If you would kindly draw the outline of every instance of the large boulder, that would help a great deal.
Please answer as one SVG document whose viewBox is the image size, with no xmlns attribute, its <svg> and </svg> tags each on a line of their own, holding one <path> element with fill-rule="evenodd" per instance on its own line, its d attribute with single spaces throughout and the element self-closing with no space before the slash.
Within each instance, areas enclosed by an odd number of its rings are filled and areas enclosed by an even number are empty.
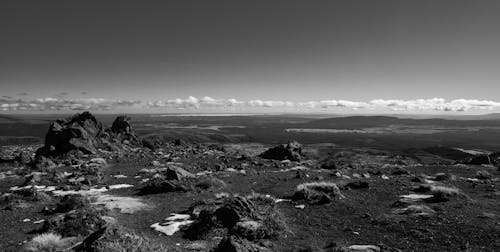
<svg viewBox="0 0 500 252">
<path fill-rule="evenodd" d="M 282 160 L 300 161 L 300 160 L 302 156 L 302 145 L 299 143 L 295 141 L 291 141 L 286 144 L 281 144 L 272 148 L 271 148 L 260 154 L 260 157 L 267 159 Z"/>
<path fill-rule="evenodd" d="M 75 115 L 65 120 L 57 120 L 51 124 L 45 138 L 45 145 L 37 151 L 37 155 L 48 156 L 58 156 L 66 153 L 72 150 L 79 150 L 87 154 L 95 154 L 99 145 L 100 145 L 99 137 L 102 133 L 102 124 L 96 120 L 94 116 L 88 112 L 83 112 L 83 113 Z"/>
<path fill-rule="evenodd" d="M 108 134 L 109 134 L 114 138 L 121 142 L 127 140 L 127 141 L 137 143 L 138 139 L 132 128 L 131 124 L 130 123 L 131 118 L 127 116 L 123 115 L 121 115 L 116 118 L 110 128 L 106 130 Z"/>
<path fill-rule="evenodd" d="M 115 120 L 110 128 L 104 130 L 102 125 L 89 111 L 74 115 L 70 118 L 63 120 L 59 119 L 51 124 L 45 138 L 45 145 L 41 148 L 37 150 L 36 156 L 56 157 L 67 153 L 71 151 L 80 151 L 84 154 L 96 154 L 98 148 L 102 148 L 114 151 L 122 149 L 124 143 L 135 144 L 139 143 L 138 138 L 135 134 L 129 122 L 130 118 L 126 116 L 118 116 Z"/>
</svg>

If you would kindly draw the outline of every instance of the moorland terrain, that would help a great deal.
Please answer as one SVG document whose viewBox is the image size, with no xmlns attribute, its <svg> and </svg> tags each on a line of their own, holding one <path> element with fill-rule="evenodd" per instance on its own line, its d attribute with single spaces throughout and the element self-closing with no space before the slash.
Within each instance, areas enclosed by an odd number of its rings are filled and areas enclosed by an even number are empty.
<svg viewBox="0 0 500 252">
<path fill-rule="evenodd" d="M 337 117 L 290 115 L 243 115 L 221 116 L 157 115 L 93 115 L 87 112 L 71 116 L 49 115 L 1 115 L 0 120 L 0 248 L 4 251 L 326 251 L 500 251 L 500 152 L 500 120 L 495 116 L 438 119 L 434 118 L 408 118 L 392 116 L 361 116 Z"/>
</svg>

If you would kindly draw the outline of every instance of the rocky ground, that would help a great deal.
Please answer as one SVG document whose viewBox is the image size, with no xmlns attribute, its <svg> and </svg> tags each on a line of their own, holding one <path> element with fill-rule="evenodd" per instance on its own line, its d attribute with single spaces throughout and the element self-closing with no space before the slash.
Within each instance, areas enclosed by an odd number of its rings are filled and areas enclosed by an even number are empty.
<svg viewBox="0 0 500 252">
<path fill-rule="evenodd" d="M 68 119 L 54 122 L 50 127 L 44 146 L 3 146 L 0 158 L 0 218 L 1 222 L 0 245 L 3 251 L 281 251 L 500 251 L 500 185 L 497 153 L 470 153 L 445 147 L 436 147 L 420 150 L 403 150 L 399 152 L 323 144 L 302 145 L 294 141 L 273 147 L 256 143 L 234 144 L 196 143 L 179 141 L 163 142 L 152 137 L 143 139 L 135 135 L 127 117 L 118 117 L 110 128 L 105 128 L 91 114 L 83 113 Z"/>
</svg>

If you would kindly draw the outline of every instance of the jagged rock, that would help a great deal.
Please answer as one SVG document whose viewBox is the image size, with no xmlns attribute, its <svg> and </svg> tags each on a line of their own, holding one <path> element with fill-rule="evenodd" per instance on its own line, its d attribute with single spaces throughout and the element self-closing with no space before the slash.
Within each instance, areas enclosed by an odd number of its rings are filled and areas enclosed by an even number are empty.
<svg viewBox="0 0 500 252">
<path fill-rule="evenodd" d="M 369 188 L 369 183 L 365 181 L 361 181 L 360 180 L 356 181 L 348 182 L 349 183 L 345 184 L 344 188 L 349 189 L 364 189 Z"/>
<path fill-rule="evenodd" d="M 24 181 L 23 186 L 30 185 L 34 185 L 39 184 L 39 183 L 42 179 L 43 173 L 39 172 L 33 172 L 29 174 L 25 177 L 25 183 Z"/>
<path fill-rule="evenodd" d="M 88 235 L 102 228 L 106 225 L 105 221 L 100 217 L 100 213 L 96 210 L 90 207 L 86 207 L 84 208 L 76 209 L 64 214 L 56 216 L 53 218 L 45 222 L 42 228 L 42 230 L 46 232 L 51 231 L 58 233 L 65 237 L 75 236 Z"/>
<path fill-rule="evenodd" d="M 45 145 L 41 148 L 37 150 L 37 156 L 58 156 L 66 153 L 72 150 L 79 150 L 87 154 L 92 154 L 96 153 L 99 142 L 98 138 L 102 132 L 102 124 L 98 122 L 94 116 L 88 112 L 83 112 L 65 120 L 58 120 L 52 123 L 46 135 L 45 141 Z"/>
<path fill-rule="evenodd" d="M 330 182 L 314 182 L 310 183 L 306 183 L 298 185 L 295 192 L 294 196 L 293 196 L 295 200 L 305 200 L 312 204 L 327 204 L 333 201 L 333 197 L 334 198 L 342 199 L 346 197 L 341 193 L 339 188 L 337 184 Z"/>
<path fill-rule="evenodd" d="M 267 159 L 279 160 L 283 160 L 300 161 L 302 157 L 301 155 L 302 149 L 302 145 L 299 143 L 295 141 L 291 141 L 286 144 L 282 144 L 275 147 L 271 148 L 260 154 L 260 157 Z"/>
<path fill-rule="evenodd" d="M 180 139 L 175 139 L 173 142 L 174 145 L 177 146 L 181 146 L 182 144 L 182 140 Z"/>
<path fill-rule="evenodd" d="M 320 168 L 324 169 L 333 170 L 337 169 L 336 162 L 334 158 L 332 157 L 328 157 L 324 159 L 320 162 Z"/>
<path fill-rule="evenodd" d="M 250 201 L 245 198 L 236 196 L 238 197 L 227 198 L 223 206 L 219 208 L 215 211 L 215 215 L 217 216 L 217 220 L 225 227 L 232 227 L 241 220 L 245 218 L 251 218 L 256 216 L 256 208 L 254 204 Z"/>
<path fill-rule="evenodd" d="M 35 161 L 35 167 L 37 170 L 44 171 L 50 171 L 54 169 L 57 165 L 51 159 L 44 156 L 38 156 Z"/>
<path fill-rule="evenodd" d="M 184 232 L 186 238 L 193 239 L 202 239 L 209 232 L 213 229 L 220 228 L 227 228 L 231 234 L 240 237 L 245 237 L 251 239 L 271 238 L 277 236 L 284 228 L 281 218 L 277 215 L 274 208 L 269 206 L 269 203 L 262 203 L 266 205 L 260 205 L 244 197 L 237 196 L 219 199 L 214 199 L 206 201 L 198 202 L 192 205 L 188 211 L 195 220 L 193 224 L 188 227 Z"/>
<path fill-rule="evenodd" d="M 26 165 L 26 164 L 30 164 L 33 160 L 32 158 L 32 154 L 28 151 L 21 151 L 15 159 L 18 163 Z"/>
<path fill-rule="evenodd" d="M 266 231 L 263 224 L 259 222 L 251 220 L 246 220 L 248 221 L 241 221 L 236 223 L 236 224 L 230 232 L 240 237 L 243 237 L 249 240 L 254 240 L 264 238 L 266 235 Z"/>
<path fill-rule="evenodd" d="M 410 175 L 410 172 L 407 170 L 400 167 L 396 167 L 396 168 L 392 173 L 392 175 Z"/>
<path fill-rule="evenodd" d="M 484 171 L 479 171 L 477 172 L 475 177 L 478 179 L 485 180 L 491 179 L 492 177 L 492 176 L 488 171 L 482 170 Z"/>
<path fill-rule="evenodd" d="M 179 191 L 183 192 L 187 192 L 188 188 L 177 181 L 169 181 L 161 179 L 153 179 L 149 181 L 140 189 L 139 193 L 140 195 L 155 194 L 162 193 Z"/>
<path fill-rule="evenodd" d="M 242 239 L 235 236 L 228 236 L 220 242 L 218 246 L 215 250 L 215 252 L 270 252 L 272 251 L 267 248 L 263 247 L 248 241 L 249 240 Z"/>
<path fill-rule="evenodd" d="M 127 116 L 123 115 L 116 117 L 111 127 L 106 131 L 114 138 L 121 142 L 127 143 L 125 142 L 127 141 L 132 143 L 136 143 L 138 142 L 138 138 L 135 134 L 130 123 L 131 118 Z"/>
<path fill-rule="evenodd" d="M 169 180 L 181 180 L 187 178 L 193 178 L 197 177 L 193 174 L 180 167 L 176 166 L 170 166 L 166 171 L 166 179 Z"/>
</svg>

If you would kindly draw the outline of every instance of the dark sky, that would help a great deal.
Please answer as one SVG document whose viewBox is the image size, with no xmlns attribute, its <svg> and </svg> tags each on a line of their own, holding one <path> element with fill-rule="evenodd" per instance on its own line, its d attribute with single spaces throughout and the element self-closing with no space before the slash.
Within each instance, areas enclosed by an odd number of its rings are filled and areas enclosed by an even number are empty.
<svg viewBox="0 0 500 252">
<path fill-rule="evenodd" d="M 0 93 L 13 96 L 24 91 L 33 97 L 45 97 L 67 92 L 69 97 L 94 97 L 151 100 L 193 96 L 207 96 L 225 98 L 303 101 L 327 99 L 369 100 L 374 99 L 410 99 L 440 97 L 447 99 L 477 99 L 500 100 L 500 13 L 500 1 L 468 0 L 395 0 L 295 1 L 291 0 L 239 1 L 91 1 L 42 1 L 2 0 L 0 4 Z"/>
</svg>

